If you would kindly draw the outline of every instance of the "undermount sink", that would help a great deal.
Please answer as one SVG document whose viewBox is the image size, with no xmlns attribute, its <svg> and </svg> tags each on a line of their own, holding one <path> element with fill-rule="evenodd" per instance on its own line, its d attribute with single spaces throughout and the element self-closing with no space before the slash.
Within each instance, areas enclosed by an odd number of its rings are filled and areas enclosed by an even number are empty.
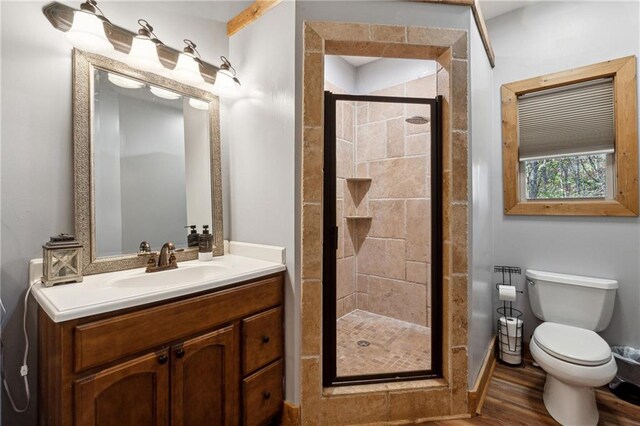
<svg viewBox="0 0 640 426">
<path fill-rule="evenodd" d="M 114 277 L 105 284 L 112 287 L 143 288 L 161 287 L 177 285 L 185 285 L 204 281 L 214 278 L 219 274 L 229 270 L 230 266 L 226 265 L 211 263 L 199 265 L 179 265 L 177 269 L 173 269 L 159 272 L 147 273 L 143 270 L 139 270 L 127 275 Z"/>
</svg>

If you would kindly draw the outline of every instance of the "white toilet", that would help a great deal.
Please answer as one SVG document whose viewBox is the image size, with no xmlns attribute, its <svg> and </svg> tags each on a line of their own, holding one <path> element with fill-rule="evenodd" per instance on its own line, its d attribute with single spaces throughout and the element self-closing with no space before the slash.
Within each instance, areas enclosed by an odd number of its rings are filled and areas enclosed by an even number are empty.
<svg viewBox="0 0 640 426">
<path fill-rule="evenodd" d="M 543 397 L 546 408 L 553 418 L 563 425 L 596 425 L 599 417 L 593 388 L 605 385 L 611 381 L 616 373 L 617 369 L 608 344 L 596 333 L 605 329 L 609 324 L 613 311 L 616 290 L 618 286 L 618 281 L 538 271 L 527 270 L 526 275 L 530 305 L 534 314 L 545 322 L 536 328 L 530 342 L 530 351 L 533 358 L 547 374 Z"/>
</svg>

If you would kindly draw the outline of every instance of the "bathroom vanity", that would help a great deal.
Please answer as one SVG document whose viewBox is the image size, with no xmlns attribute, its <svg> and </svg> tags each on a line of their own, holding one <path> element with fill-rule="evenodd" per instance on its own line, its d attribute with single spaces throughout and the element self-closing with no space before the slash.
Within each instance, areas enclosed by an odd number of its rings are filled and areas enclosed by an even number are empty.
<svg viewBox="0 0 640 426">
<path fill-rule="evenodd" d="M 139 270 L 87 276 L 84 283 L 47 288 L 37 283 L 33 293 L 39 304 L 39 389 L 40 425 L 74 425 L 149 424 L 194 425 L 205 424 L 228 425 L 263 425 L 279 418 L 283 400 L 283 264 L 231 255 L 215 258 L 211 265 L 202 266 L 196 261 L 184 262 L 182 275 L 194 277 L 193 268 L 211 268 L 213 279 L 206 279 L 204 272 L 190 283 L 162 284 L 164 272 L 144 275 Z M 96 314 L 89 313 L 116 307 L 114 303 L 129 307 Z M 161 284 L 157 289 L 149 285 L 154 279 Z M 102 292 L 104 303 L 93 304 Z M 144 301 L 166 298 L 151 304 Z M 117 284 L 126 285 L 124 292 Z"/>
</svg>

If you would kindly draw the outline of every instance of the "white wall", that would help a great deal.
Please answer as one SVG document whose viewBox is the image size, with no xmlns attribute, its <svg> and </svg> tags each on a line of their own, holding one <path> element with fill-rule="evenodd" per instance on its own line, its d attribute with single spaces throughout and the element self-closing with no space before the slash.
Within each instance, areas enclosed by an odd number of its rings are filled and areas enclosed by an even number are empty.
<svg viewBox="0 0 640 426">
<path fill-rule="evenodd" d="M 357 68 L 352 65 L 339 56 L 333 55 L 327 55 L 325 58 L 325 80 L 344 90 L 346 94 L 356 94 Z"/>
<path fill-rule="evenodd" d="M 226 102 L 229 121 L 229 136 L 232 141 L 229 152 L 230 218 L 227 224 L 232 240 L 278 245 L 286 248 L 287 273 L 285 299 L 286 399 L 298 402 L 299 386 L 299 286 L 296 280 L 298 265 L 295 259 L 297 249 L 295 233 L 295 205 L 296 183 L 299 175 L 295 169 L 294 98 L 294 29 L 292 25 L 296 4 L 288 0 L 230 38 L 230 53 L 245 90 L 243 96 L 233 101 Z"/>
<path fill-rule="evenodd" d="M 2 134 L 1 180 L 2 202 L 1 280 L 2 298 L 7 310 L 3 332 L 5 342 L 4 365 L 8 380 L 20 405 L 24 400 L 22 382 L 18 373 L 23 351 L 21 299 L 27 284 L 27 265 L 29 259 L 41 256 L 41 246 L 52 234 L 74 231 L 72 167 L 72 70 L 71 49 L 63 34 L 52 27 L 40 11 L 47 1 L 29 2 L 4 2 L 0 3 L 2 17 L 1 40 L 2 64 L 1 82 Z M 188 37 L 196 41 L 204 58 L 216 64 L 219 56 L 228 54 L 228 42 L 225 24 L 197 18 L 191 18 L 157 9 L 149 2 L 103 2 L 102 9 L 114 22 L 131 29 L 136 28 L 136 20 L 143 16 L 153 24 L 159 37 L 167 44 L 178 47 L 182 45 L 182 39 Z M 28 414 L 15 415 L 3 395 L 2 420 L 5 425 L 36 425 L 37 388 L 35 304 L 31 302 L 28 325 L 31 347 L 28 361 L 32 400 Z"/>
<path fill-rule="evenodd" d="M 491 142 L 493 154 L 493 188 L 495 255 L 495 263 L 550 271 L 618 279 L 620 284 L 611 326 L 601 335 L 611 344 L 626 344 L 640 347 L 640 250 L 640 220 L 636 218 L 522 217 L 503 216 L 501 150 L 500 86 L 505 83 L 630 55 L 640 55 L 640 5 L 636 2 L 541 2 L 493 19 L 487 23 L 496 58 L 491 94 L 493 136 Z M 520 298 L 519 306 L 526 311 L 525 336 L 527 340 L 538 322 L 530 312 L 526 295 Z"/>
<path fill-rule="evenodd" d="M 470 180 L 471 204 L 470 282 L 468 305 L 469 310 L 468 359 L 469 388 L 473 387 L 492 335 L 493 327 L 493 308 L 492 303 L 494 290 L 492 273 L 494 260 L 493 246 L 494 242 L 493 227 L 492 183 L 491 178 L 496 168 L 492 161 L 491 94 L 491 83 L 492 71 L 475 23 L 470 24 L 469 50 L 470 92 L 469 106 L 470 110 L 469 143 L 471 154 Z"/>
</svg>

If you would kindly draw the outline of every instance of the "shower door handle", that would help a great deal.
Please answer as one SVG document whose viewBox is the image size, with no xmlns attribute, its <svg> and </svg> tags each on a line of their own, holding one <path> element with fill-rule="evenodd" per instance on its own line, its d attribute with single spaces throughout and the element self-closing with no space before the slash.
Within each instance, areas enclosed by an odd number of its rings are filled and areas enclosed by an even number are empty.
<svg viewBox="0 0 640 426">
<path fill-rule="evenodd" d="M 334 236 L 335 246 L 335 250 L 338 250 L 338 246 L 339 242 L 338 240 L 339 230 L 338 226 L 335 226 L 335 232 Z"/>
</svg>

